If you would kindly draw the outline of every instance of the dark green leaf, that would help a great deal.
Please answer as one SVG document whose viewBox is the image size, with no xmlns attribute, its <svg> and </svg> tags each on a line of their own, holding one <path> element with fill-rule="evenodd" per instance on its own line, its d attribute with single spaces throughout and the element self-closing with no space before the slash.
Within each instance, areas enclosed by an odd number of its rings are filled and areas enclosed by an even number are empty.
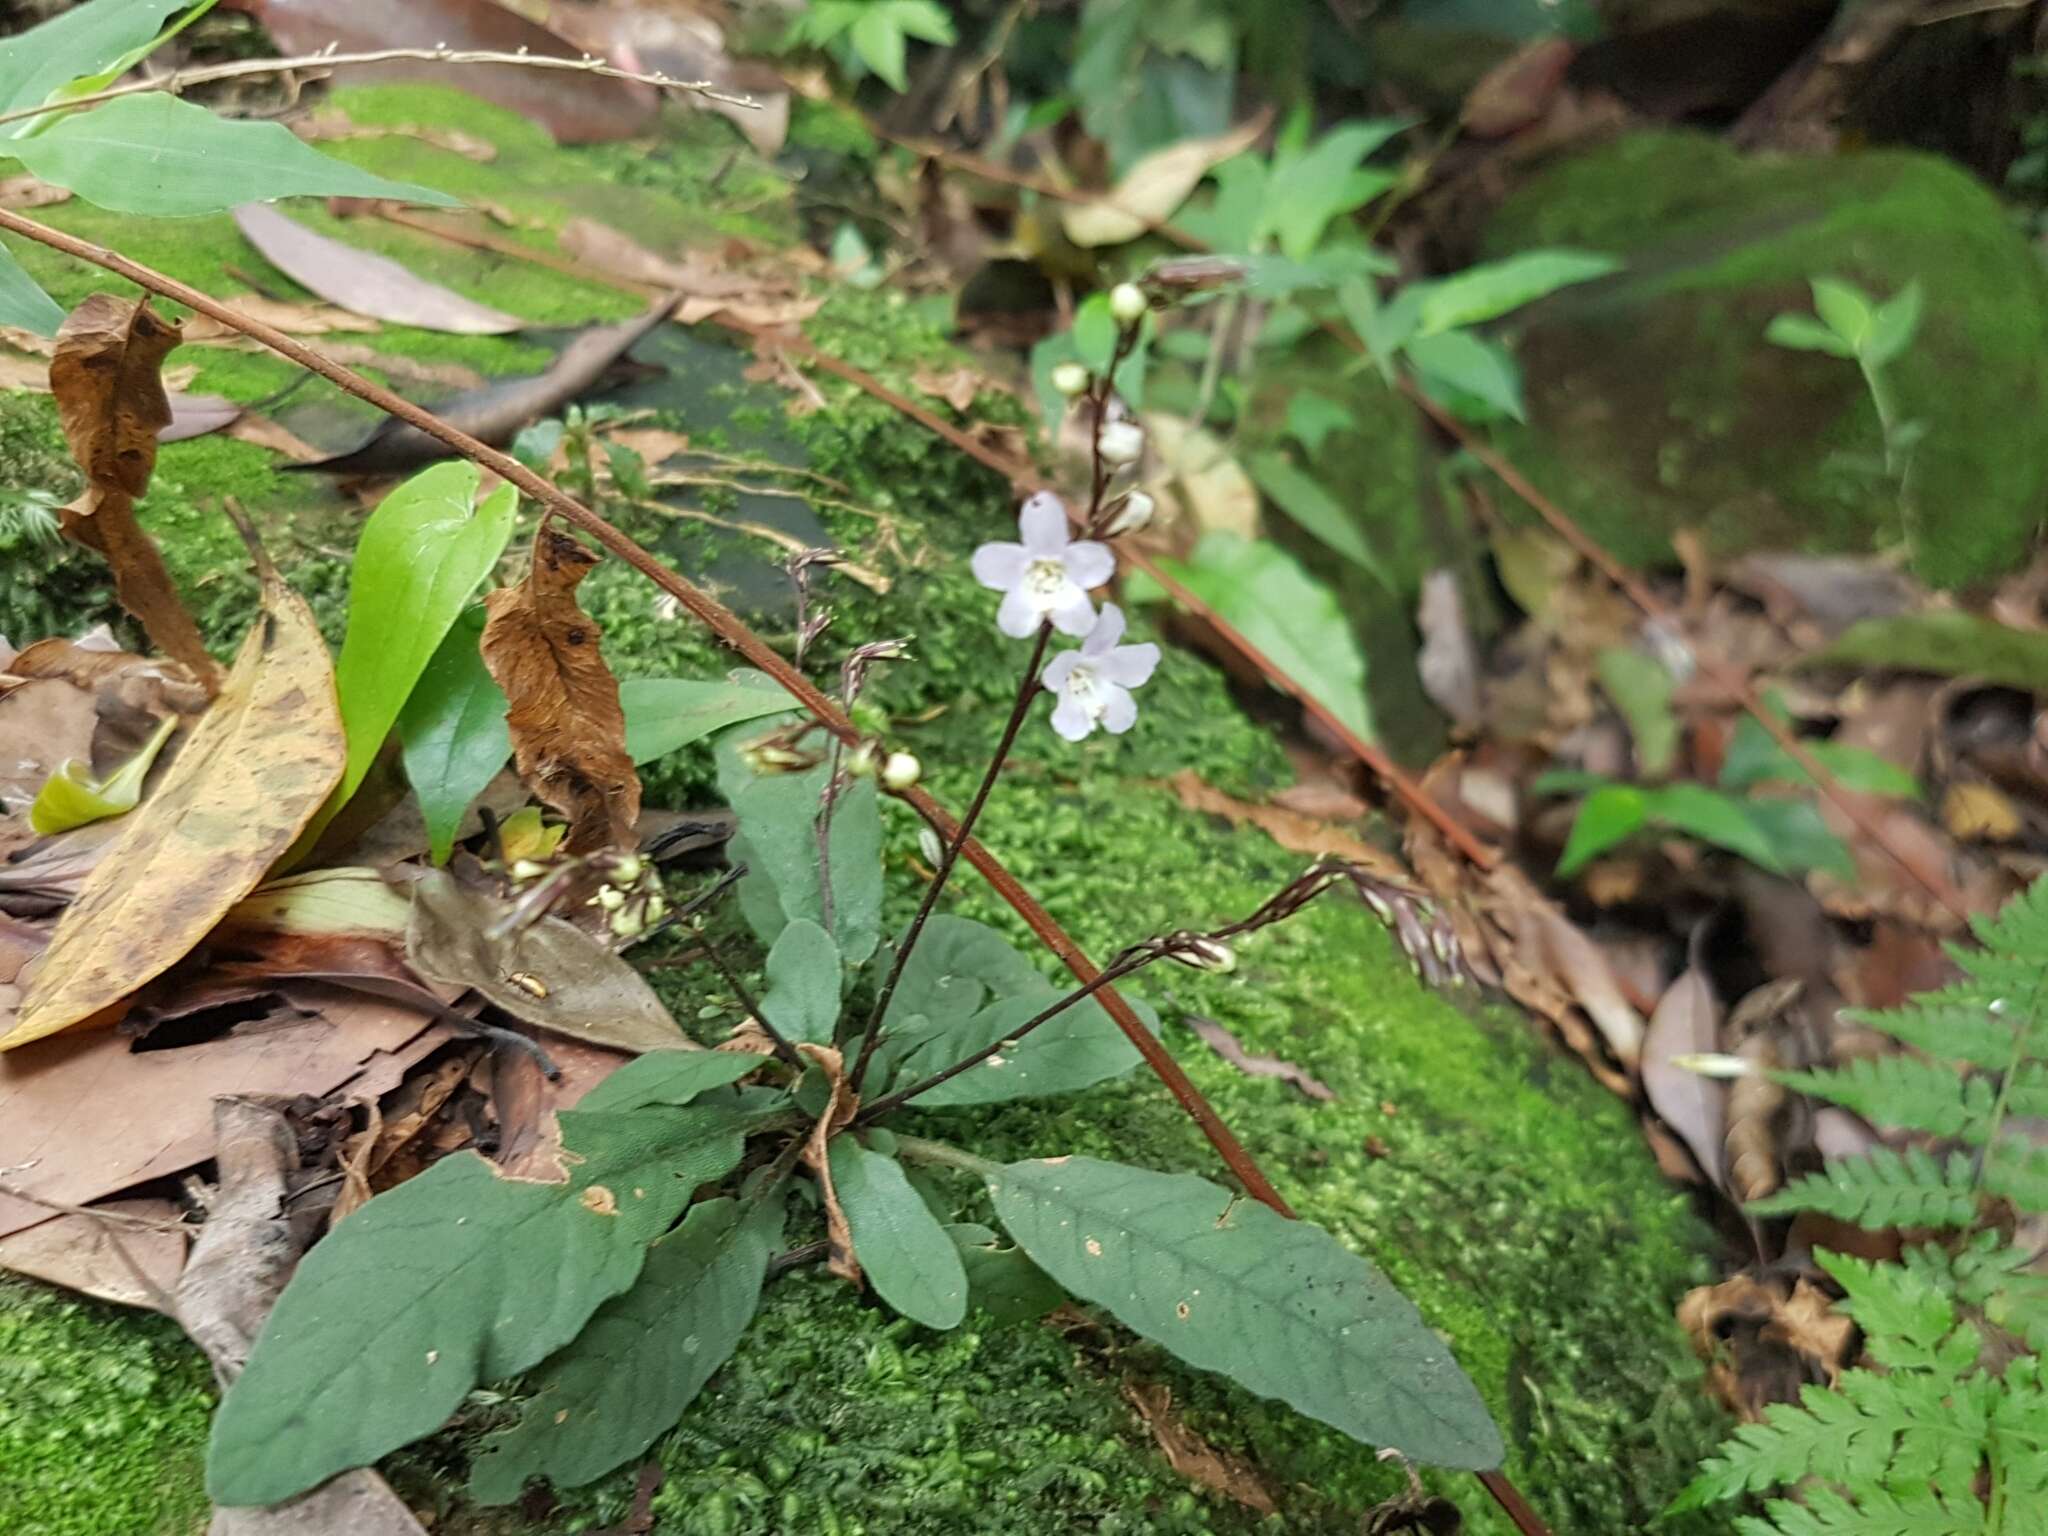
<svg viewBox="0 0 2048 1536">
<path fill-rule="evenodd" d="M 946 1229 L 958 1247 L 968 1281 L 970 1304 L 988 1314 L 993 1321 L 1004 1323 L 1036 1321 L 1068 1300 L 1065 1292 L 1018 1247 L 1002 1245 L 995 1230 L 975 1223 L 950 1224 Z"/>
<path fill-rule="evenodd" d="M 893 1158 L 866 1149 L 851 1135 L 840 1135 L 829 1144 L 829 1162 L 833 1186 L 850 1228 L 856 1258 L 880 1297 L 900 1314 L 933 1329 L 951 1329 L 964 1318 L 969 1285 L 957 1247 Z"/>
<path fill-rule="evenodd" d="M 459 201 L 431 189 L 391 182 L 319 153 L 279 123 L 228 119 L 166 93 L 152 92 L 122 98 L 64 117 L 39 135 L 12 141 L 9 147 L 32 173 L 106 209 L 153 216 L 190 215 L 222 211 L 241 203 L 302 195 L 368 197 L 457 207 Z"/>
<path fill-rule="evenodd" d="M 1482 422 L 1503 414 L 1518 421 L 1525 419 L 1519 369 L 1505 350 L 1498 344 L 1461 330 L 1415 336 L 1406 343 L 1405 353 L 1426 388 L 1445 403 L 1458 408 L 1460 395 L 1469 397 L 1485 408 L 1481 413 L 1460 409 L 1460 414 Z"/>
<path fill-rule="evenodd" d="M 558 1487 L 577 1487 L 636 1457 L 671 1427 L 734 1350 L 757 1309 L 767 1264 L 781 1240 L 783 1201 L 778 1192 L 749 1207 L 727 1197 L 697 1203 L 680 1229 L 654 1245 L 633 1288 L 603 1305 L 580 1335 L 532 1374 L 534 1393 L 517 1425 L 487 1439 L 472 1469 L 470 1495 L 485 1506 L 512 1502 L 528 1479 L 543 1475 Z"/>
<path fill-rule="evenodd" d="M 1776 873 L 1786 872 L 1777 847 L 1767 832 L 1752 819 L 1749 804 L 1697 783 L 1678 782 L 1649 793 L 1647 811 L 1652 822 L 1734 852 L 1763 869 Z"/>
<path fill-rule="evenodd" d="M 1287 405 L 1286 430 L 1310 456 L 1319 454 L 1326 438 L 1333 432 L 1349 433 L 1358 430 L 1358 422 L 1349 408 L 1315 391 L 1300 391 L 1293 395 Z"/>
<path fill-rule="evenodd" d="M 65 313 L 23 269 L 4 245 L 0 245 L 0 325 L 11 326 L 43 336 L 54 336 Z"/>
<path fill-rule="evenodd" d="M 1851 626 L 1832 645 L 1802 661 L 1804 666 L 1876 667 L 1946 676 L 1968 676 L 2032 691 L 2048 690 L 2048 632 L 2015 629 L 1986 618 L 1957 611 L 1935 611 L 1862 621 Z"/>
<path fill-rule="evenodd" d="M 1847 882 L 1856 879 L 1855 861 L 1842 841 L 1829 829 L 1814 805 L 1808 800 L 1749 795 L 1743 802 L 1750 820 L 1773 849 L 1781 866 L 1790 872 L 1821 871 Z"/>
<path fill-rule="evenodd" d="M 1106 1308 L 1122 1323 L 1199 1368 L 1217 1371 L 1259 1394 L 1277 1398 L 1367 1444 L 1390 1447 L 1419 1462 L 1467 1468 L 1498 1467 L 1504 1448 L 1484 1404 L 1442 1340 L 1379 1271 L 1314 1225 L 1284 1219 L 1262 1205 L 1191 1175 L 1169 1175 L 1078 1157 L 1011 1163 L 989 1178 L 999 1219 L 1035 1262 L 1075 1296 Z"/>
<path fill-rule="evenodd" d="M 1602 254 L 1559 249 L 1531 251 L 1498 261 L 1472 267 L 1447 278 L 1411 286 L 1420 289 L 1419 334 L 1428 336 L 1496 318 L 1564 287 L 1603 277 L 1621 269 L 1621 262 Z"/>
<path fill-rule="evenodd" d="M 629 679 L 620 683 L 620 701 L 626 723 L 626 747 L 636 765 L 649 762 L 704 739 L 729 726 L 788 710 L 788 696 L 741 682 L 670 679 Z"/>
<path fill-rule="evenodd" d="M 1355 512 L 1346 509 L 1326 488 L 1296 467 L 1285 455 L 1274 450 L 1252 454 L 1244 466 L 1260 490 L 1307 531 L 1338 554 L 1385 581 L 1385 574 L 1369 549 Z"/>
<path fill-rule="evenodd" d="M 1064 1010 L 1017 1043 L 912 1100 L 910 1107 L 929 1109 L 1071 1093 L 1132 1071 L 1142 1058 L 1123 1032 L 1092 997 Z M 909 1056 L 897 1073 L 897 1086 L 906 1086 L 1004 1040 L 1059 999 L 1061 994 L 1045 987 L 1041 992 L 999 999 L 964 1023 L 940 1033 Z"/>
<path fill-rule="evenodd" d="M 1738 791 L 1771 781 L 1805 786 L 1814 782 L 1806 770 L 1753 716 L 1740 718 L 1724 760 L 1718 783 L 1723 789 Z M 1811 740 L 1805 747 L 1844 787 L 1860 792 L 1905 798 L 1917 797 L 1921 788 L 1913 775 L 1876 753 L 1852 744 Z"/>
<path fill-rule="evenodd" d="M 761 1067 L 763 1059 L 750 1053 L 678 1048 L 665 1048 L 644 1053 L 618 1068 L 577 1101 L 578 1111 L 624 1112 L 656 1105 L 682 1107 L 709 1090 L 729 1085 Z"/>
<path fill-rule="evenodd" d="M 1046 989 L 1045 979 L 1027 957 L 996 930 L 969 919 L 938 912 L 929 918 L 905 965 L 890 1004 L 884 1027 L 892 1029 L 912 1015 L 923 1015 L 940 1028 L 961 1024 L 981 1010 L 991 993 L 1002 995 Z"/>
<path fill-rule="evenodd" d="M 1582 804 L 1557 867 L 1557 875 L 1567 878 L 1578 872 L 1585 864 L 1611 849 L 1641 829 L 1649 820 L 1645 792 L 1632 785 L 1609 784 L 1593 791 Z"/>
<path fill-rule="evenodd" d="M 208 1470 L 208 1491 L 225 1506 L 278 1503 L 344 1469 L 365 1465 L 440 1426 L 475 1385 L 527 1369 L 572 1339 L 599 1304 L 629 1287 L 640 1271 L 646 1245 L 676 1218 L 696 1186 L 729 1172 L 742 1154 L 744 1120 L 727 1110 L 661 1110 L 630 1114 L 562 1113 L 563 1141 L 580 1158 L 568 1184 L 509 1180 L 474 1153 L 459 1152 L 364 1206 L 311 1250 L 275 1306 L 245 1368 L 215 1417 Z"/>
<path fill-rule="evenodd" d="M 396 722 L 406 772 L 425 820 L 433 863 L 445 863 L 470 806 L 511 757 L 506 698 L 483 664 L 479 645 L 486 614 L 479 605 L 458 616 L 421 675 Z"/>
<path fill-rule="evenodd" d="M 840 1012 L 842 979 L 840 954 L 830 935 L 810 919 L 792 919 L 777 938 L 766 959 L 765 970 L 768 986 L 759 1003 L 764 1018 L 788 1041 L 824 1044 L 832 1041 Z"/>
</svg>

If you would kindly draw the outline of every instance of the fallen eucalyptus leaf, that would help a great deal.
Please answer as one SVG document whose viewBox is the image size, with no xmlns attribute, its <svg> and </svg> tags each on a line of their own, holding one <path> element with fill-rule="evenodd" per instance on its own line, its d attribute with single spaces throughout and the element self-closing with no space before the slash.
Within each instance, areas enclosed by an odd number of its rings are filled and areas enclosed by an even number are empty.
<svg viewBox="0 0 2048 1536">
<path fill-rule="evenodd" d="M 516 316 L 485 306 L 421 277 L 387 257 L 349 245 L 305 227 L 266 203 L 249 203 L 233 209 L 235 224 L 271 265 L 320 298 L 355 313 L 398 324 L 451 334 L 504 334 L 522 329 L 527 323 Z"/>
<path fill-rule="evenodd" d="M 1338 1095 L 1325 1084 L 1294 1063 L 1274 1056 L 1249 1053 L 1229 1030 L 1213 1019 L 1191 1014 L 1185 1017 L 1189 1027 L 1224 1060 L 1249 1076 L 1278 1079 L 1289 1084 L 1311 1101 L 1334 1102 Z"/>
<path fill-rule="evenodd" d="M 1094 200 L 1064 203 L 1059 214 L 1067 240 L 1086 249 L 1130 242 L 1170 217 L 1214 166 L 1248 148 L 1265 130 L 1268 119 L 1262 114 L 1224 134 L 1212 138 L 1178 141 L 1135 162 L 1117 184 Z"/>
<path fill-rule="evenodd" d="M 1720 1186 L 1725 1172 L 1724 1130 L 1727 1090 L 1719 1083 L 1688 1068 L 1687 1063 L 1718 1048 L 1719 1010 L 1707 974 L 1695 968 L 1676 978 L 1657 1004 L 1645 1033 L 1641 1070 L 1644 1092 L 1652 1108 L 1692 1152 L 1710 1184 Z"/>
</svg>

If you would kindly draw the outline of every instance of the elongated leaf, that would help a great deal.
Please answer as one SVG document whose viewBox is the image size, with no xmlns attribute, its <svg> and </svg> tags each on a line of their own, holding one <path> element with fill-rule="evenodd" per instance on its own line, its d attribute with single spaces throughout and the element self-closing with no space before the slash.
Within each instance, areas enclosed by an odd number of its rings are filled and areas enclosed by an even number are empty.
<svg viewBox="0 0 2048 1536">
<path fill-rule="evenodd" d="M 223 211 L 241 203 L 301 195 L 369 197 L 456 207 L 459 201 L 431 189 L 392 182 L 317 152 L 279 123 L 228 119 L 166 93 L 152 92 L 122 98 L 65 117 L 40 134 L 12 141 L 9 147 L 36 176 L 110 210 L 154 216 L 190 215 Z"/>
<path fill-rule="evenodd" d="M 1587 864 L 1641 829 L 1649 821 L 1646 794 L 1635 786 L 1608 784 L 1594 790 L 1582 803 L 1556 870 L 1560 877 L 1570 878 Z M 1563 787 L 1547 783 L 1546 788 Z"/>
<path fill-rule="evenodd" d="M 0 42 L 0 112 L 41 105 L 75 79 L 98 73 L 159 36 L 166 18 L 186 9 L 204 10 L 211 1 L 194 6 L 194 0 L 92 0 Z M 32 118 L 0 127 L 0 133 L 11 137 L 31 130 L 40 120 Z"/>
<path fill-rule="evenodd" d="M 484 305 L 421 277 L 396 261 L 314 231 L 264 203 L 248 203 L 235 208 L 233 216 L 242 233 L 273 266 L 323 300 L 366 317 L 451 334 L 505 334 L 523 329 L 527 321 Z"/>
<path fill-rule="evenodd" d="M 1287 554 L 1272 544 L 1252 543 L 1235 534 L 1220 530 L 1205 534 L 1187 563 L 1172 563 L 1171 573 L 1241 633 L 1283 672 L 1310 693 L 1348 727 L 1370 742 L 1374 734 L 1364 683 L 1367 663 L 1336 599 Z"/>
<path fill-rule="evenodd" d="M 969 919 L 941 913 L 929 918 L 897 984 L 884 1025 L 891 1029 L 912 1015 L 923 1015 L 940 1028 L 961 1024 L 981 1010 L 991 994 L 1005 995 L 1046 989 L 1044 978 L 1031 961 L 995 929 Z"/>
<path fill-rule="evenodd" d="M 1873 368 L 1882 368 L 1904 353 L 1916 334 L 1921 316 L 1923 293 L 1920 282 L 1915 278 L 1894 296 L 1876 309 L 1863 350 L 1866 363 Z"/>
<path fill-rule="evenodd" d="M 64 317 L 63 309 L 41 289 L 4 246 L 0 244 L 0 325 L 12 326 L 43 336 L 54 336 Z"/>
<path fill-rule="evenodd" d="M 1000 1050 L 982 1063 L 918 1096 L 912 1104 L 927 1109 L 1071 1093 L 1132 1071 L 1140 1060 L 1137 1050 L 1092 997 L 1062 1012 L 1018 1041 L 1014 1049 Z M 897 1073 L 897 1086 L 906 1086 L 1006 1039 L 1057 1000 L 1061 994 L 1047 987 L 1040 991 L 1000 999 L 962 1024 L 937 1034 L 907 1058 Z M 1157 1029 L 1151 1010 L 1133 1001 L 1148 1025 Z"/>
<path fill-rule="evenodd" d="M 1258 222 L 1259 232 L 1272 235 L 1282 253 L 1297 261 L 1306 259 L 1318 245 L 1331 220 L 1366 203 L 1395 184 L 1399 177 L 1389 171 L 1365 168 L 1362 162 L 1408 124 L 1400 118 L 1352 121 L 1333 129 L 1308 150 L 1291 155 L 1275 152 Z"/>
<path fill-rule="evenodd" d="M 777 938 L 764 965 L 769 988 L 760 999 L 760 1011 L 784 1038 L 796 1042 L 830 1044 L 839 1018 L 841 997 L 841 956 L 830 935 L 815 923 L 801 918 L 790 921 Z"/>
<path fill-rule="evenodd" d="M 788 697 L 779 690 L 771 692 L 749 684 L 727 680 L 631 679 L 620 682 L 620 703 L 626 717 L 626 747 L 636 765 L 649 762 L 704 739 L 729 726 L 788 710 Z"/>
<path fill-rule="evenodd" d="M 1308 532 L 1341 556 L 1375 575 L 1384 574 L 1369 549 L 1357 518 L 1323 485 L 1296 467 L 1284 454 L 1269 451 L 1251 455 L 1244 465 L 1259 489 Z"/>
<path fill-rule="evenodd" d="M 987 1313 L 992 1320 L 1001 1323 L 1033 1321 L 1054 1310 L 1068 1299 L 1061 1287 L 1029 1258 L 1020 1247 L 1002 1245 L 996 1232 L 986 1226 L 968 1223 L 949 1225 L 946 1230 L 958 1247 L 968 1280 L 970 1305 Z"/>
<path fill-rule="evenodd" d="M 1750 715 L 1739 719 L 1717 780 L 1724 790 L 1739 791 L 1770 781 L 1808 786 L 1814 781 L 1808 771 Z M 1805 747 L 1844 787 L 1861 792 L 1900 797 L 1916 797 L 1921 786 L 1911 773 L 1873 752 L 1846 742 L 1810 741 Z"/>
<path fill-rule="evenodd" d="M 577 1111 L 625 1112 L 653 1105 L 680 1107 L 712 1089 L 732 1084 L 760 1067 L 762 1059 L 739 1052 L 705 1050 L 692 1047 L 652 1050 L 621 1066 L 578 1101 Z"/>
<path fill-rule="evenodd" d="M 477 504 L 480 473 L 475 465 L 458 459 L 422 471 L 386 496 L 362 527 L 352 568 L 346 635 L 336 664 L 336 681 L 349 748 L 347 769 L 330 805 L 337 810 L 361 783 L 431 659 L 478 587 L 493 569 L 511 536 L 518 494 L 508 483 Z"/>
<path fill-rule="evenodd" d="M 1639 772 L 1647 778 L 1662 778 L 1675 760 L 1679 739 L 1678 725 L 1670 705 L 1676 681 L 1663 663 L 1633 648 L 1618 646 L 1604 648 L 1597 657 L 1597 671 L 1601 686 L 1620 711 L 1629 728 Z"/>
<path fill-rule="evenodd" d="M 989 1178 L 999 1219 L 1032 1259 L 1072 1294 L 1104 1307 L 1127 1326 L 1197 1367 L 1219 1372 L 1260 1395 L 1274 1397 L 1370 1445 L 1392 1447 L 1420 1463 L 1488 1469 L 1500 1463 L 1503 1445 L 1478 1393 L 1445 1344 L 1382 1274 L 1318 1227 L 1290 1220 L 1205 1180 L 1070 1157 L 1012 1163 Z"/>
<path fill-rule="evenodd" d="M 511 751 L 506 698 L 483 664 L 479 645 L 487 614 L 477 605 L 458 615 L 419 677 L 396 722 L 405 771 L 423 812 L 435 864 L 445 863 L 471 804 L 509 760 Z"/>
<path fill-rule="evenodd" d="M 1815 351 L 1846 359 L 1855 357 L 1854 348 L 1821 322 L 1808 315 L 1785 313 L 1773 317 L 1766 328 L 1765 337 L 1772 344 L 1792 350 Z"/>
<path fill-rule="evenodd" d="M 1168 221 L 1212 167 L 1251 146 L 1265 125 L 1255 118 L 1232 131 L 1213 138 L 1180 140 L 1138 159 L 1109 191 L 1096 200 L 1065 203 L 1058 214 L 1066 237 L 1076 245 L 1088 248 L 1121 244 L 1138 238 L 1155 225 Z"/>
<path fill-rule="evenodd" d="M 1874 308 L 1867 294 L 1845 280 L 1830 278 L 1813 278 L 1810 283 L 1816 312 L 1834 333 L 1854 350 L 1861 351 L 1868 340 L 1874 319 Z"/>
<path fill-rule="evenodd" d="M 680 1229 L 652 1247 L 640 1277 L 628 1292 L 604 1304 L 578 1338 L 533 1373 L 534 1395 L 517 1426 L 489 1438 L 473 1467 L 469 1492 L 481 1504 L 510 1503 L 530 1477 L 545 1476 L 558 1487 L 579 1486 L 638 1456 L 673 1424 L 732 1353 L 757 1309 L 768 1260 L 781 1240 L 783 1201 L 772 1195 L 750 1209 L 728 1197 L 697 1203 Z"/>
<path fill-rule="evenodd" d="M 727 1110 L 660 1110 L 628 1114 L 562 1113 L 564 1143 L 581 1158 L 567 1184 L 509 1180 L 473 1153 L 457 1153 L 363 1207 L 311 1250 L 274 1308 L 247 1364 L 215 1417 L 208 1467 L 208 1490 L 221 1505 L 278 1503 L 342 1470 L 366 1464 L 438 1427 L 475 1385 L 525 1370 L 573 1339 L 599 1304 L 629 1288 L 641 1270 L 646 1245 L 676 1217 L 697 1185 L 728 1173 L 741 1157 L 744 1120 Z"/>
<path fill-rule="evenodd" d="M 851 1231 L 856 1258 L 878 1295 L 896 1311 L 930 1328 L 947 1329 L 959 1325 L 967 1310 L 968 1282 L 957 1247 L 893 1158 L 868 1150 L 850 1135 L 840 1135 L 828 1144 L 832 1184 Z"/>
<path fill-rule="evenodd" d="M 1776 846 L 1750 815 L 1747 803 L 1694 782 L 1679 782 L 1661 788 L 1648 797 L 1649 815 L 1654 822 L 1739 854 L 1762 869 L 1782 873 L 1785 867 Z"/>
<path fill-rule="evenodd" d="M 1824 650 L 1804 659 L 1801 665 L 1879 667 L 1946 676 L 1972 676 L 2014 687 L 2035 690 L 2048 689 L 2048 633 L 2016 629 L 1979 616 L 1955 611 L 1933 611 L 1860 621 L 1853 625 Z"/>
<path fill-rule="evenodd" d="M 1428 389 L 1454 407 L 1460 407 L 1460 396 L 1478 402 L 1485 410 L 1467 405 L 1459 410 L 1470 419 L 1487 420 L 1502 414 L 1521 422 L 1525 417 L 1519 369 L 1510 355 L 1496 343 L 1460 330 L 1418 335 L 1406 343 L 1406 354 Z"/>
<path fill-rule="evenodd" d="M 1423 290 L 1419 314 L 1419 334 L 1426 336 L 1496 318 L 1564 287 L 1606 276 L 1620 269 L 1621 262 L 1602 254 L 1559 249 L 1526 252 L 1504 260 L 1471 267 L 1451 277 L 1416 286 Z"/>
</svg>

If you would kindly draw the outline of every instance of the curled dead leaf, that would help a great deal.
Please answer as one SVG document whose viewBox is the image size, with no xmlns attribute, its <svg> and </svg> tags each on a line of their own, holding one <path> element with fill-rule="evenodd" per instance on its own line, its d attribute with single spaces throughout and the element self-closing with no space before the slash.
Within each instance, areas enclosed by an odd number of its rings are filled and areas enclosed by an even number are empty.
<svg viewBox="0 0 2048 1536">
<path fill-rule="evenodd" d="M 1127 1381 L 1122 1384 L 1123 1394 L 1146 1426 L 1174 1471 L 1200 1486 L 1265 1515 L 1276 1514 L 1277 1506 L 1247 1458 L 1214 1447 L 1174 1411 L 1171 1388 L 1164 1384 Z"/>
<path fill-rule="evenodd" d="M 805 1042 L 795 1048 L 814 1063 L 824 1075 L 829 1089 L 827 1105 L 806 1139 L 800 1160 L 811 1170 L 820 1190 L 827 1223 L 828 1267 L 833 1274 L 859 1287 L 863 1282 L 863 1274 L 855 1254 L 850 1228 L 832 1181 L 828 1153 L 829 1142 L 852 1120 L 860 1101 L 847 1082 L 842 1053 L 836 1048 Z"/>
<path fill-rule="evenodd" d="M 600 651 L 601 630 L 576 603 L 575 589 L 599 560 L 573 538 L 545 524 L 536 537 L 529 574 L 520 585 L 490 593 L 480 649 L 487 669 L 509 701 L 508 721 L 518 774 L 540 800 L 569 820 L 566 850 L 573 854 L 605 847 L 633 848 L 641 788 L 625 743 L 625 722 L 617 684 Z"/>
<path fill-rule="evenodd" d="M 1688 1292 L 1677 1307 L 1677 1319 L 1700 1357 L 1710 1362 L 1707 1385 L 1723 1404 L 1746 1421 L 1756 1422 L 1769 1404 L 1796 1401 L 1805 1384 L 1835 1384 L 1842 1370 L 1854 1363 L 1855 1326 L 1847 1316 L 1834 1310 L 1827 1294 L 1806 1277 L 1744 1274 Z"/>
</svg>

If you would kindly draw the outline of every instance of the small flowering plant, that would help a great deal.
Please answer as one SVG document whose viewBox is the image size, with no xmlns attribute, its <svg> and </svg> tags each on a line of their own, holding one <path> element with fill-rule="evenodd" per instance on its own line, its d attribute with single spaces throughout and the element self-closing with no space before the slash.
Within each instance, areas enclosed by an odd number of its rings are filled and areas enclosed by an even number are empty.
<svg viewBox="0 0 2048 1536">
<path fill-rule="evenodd" d="M 858 646 L 840 670 L 845 712 L 873 735 L 846 743 L 796 719 L 732 727 L 717 745 L 720 783 L 736 818 L 729 873 L 682 901 L 661 906 L 650 867 L 608 868 L 594 911 L 683 925 L 727 986 L 742 1020 L 717 1047 L 649 1051 L 559 1114 L 566 1179 L 551 1184 L 501 1177 L 476 1154 L 460 1153 L 370 1201 L 309 1252 L 217 1418 L 209 1484 L 223 1505 L 274 1504 L 438 1428 L 476 1387 L 514 1378 L 513 1409 L 474 1462 L 470 1493 L 486 1505 L 514 1502 L 533 1479 L 578 1486 L 643 1455 L 738 1348 L 774 1275 L 815 1262 L 932 1330 L 1030 1320 L 1069 1300 L 1091 1306 L 1189 1361 L 1403 1457 L 1457 1468 L 1497 1467 L 1503 1445 L 1478 1393 L 1435 1332 L 1377 1270 L 1330 1235 L 1203 1178 L 1061 1154 L 997 1164 L 972 1151 L 973 1107 L 1077 1092 L 1134 1070 L 1142 1056 L 1096 996 L 1162 960 L 1219 973 L 1236 967 L 1234 944 L 1332 890 L 1361 896 L 1434 983 L 1459 976 L 1449 923 L 1412 891 L 1337 859 L 1320 862 L 1247 915 L 1206 931 L 1178 930 L 1130 944 L 1081 986 L 1057 986 L 999 931 L 938 909 L 943 893 L 1039 693 L 1052 695 L 1051 728 L 1068 741 L 1130 729 L 1159 648 L 1125 644 L 1121 609 L 1088 596 L 1114 575 L 1109 546 L 1088 537 L 1150 512 L 1118 486 L 1138 452 L 1098 455 L 1084 515 L 1044 492 L 1024 502 L 1017 541 L 982 545 L 972 569 L 994 591 L 1002 633 L 1032 642 L 1011 712 L 969 809 L 926 850 L 936 866 L 908 923 L 885 923 L 881 795 L 920 796 L 915 756 L 888 745 L 860 693 L 873 668 L 907 656 L 901 640 Z M 756 988 L 704 922 L 704 910 L 728 894 L 764 953 Z M 349 1299 L 387 1295 L 394 1274 L 417 1296 L 403 1326 L 366 1331 Z M 1115 426 L 1105 385 L 1086 380 L 1099 423 Z M 1047 659 L 1055 633 L 1081 641 Z M 419 1232 L 458 1235 L 423 1249 Z"/>
</svg>

